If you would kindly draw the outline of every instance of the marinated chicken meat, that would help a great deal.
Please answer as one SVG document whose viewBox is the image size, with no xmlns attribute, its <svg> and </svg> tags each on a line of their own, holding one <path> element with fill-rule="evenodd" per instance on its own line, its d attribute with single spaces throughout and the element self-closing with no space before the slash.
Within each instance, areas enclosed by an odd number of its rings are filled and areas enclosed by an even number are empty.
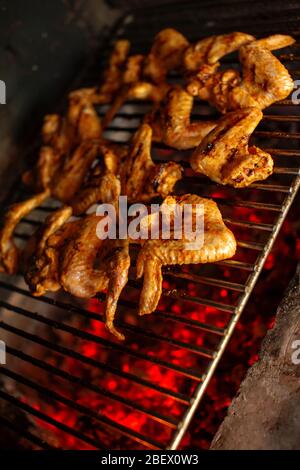
<svg viewBox="0 0 300 470">
<path fill-rule="evenodd" d="M 189 76 L 186 88 L 191 95 L 208 101 L 223 113 L 228 111 L 245 107 L 253 106 L 263 109 L 275 102 L 286 98 L 293 89 L 293 81 L 288 71 L 280 61 L 270 51 L 288 46 L 295 42 L 291 36 L 275 35 L 265 38 L 246 42 L 239 47 L 239 56 L 242 69 L 242 76 L 236 69 L 228 69 L 224 71 L 216 71 L 220 63 L 214 62 L 214 55 L 203 56 L 203 65 L 198 61 L 199 68 Z M 215 56 L 220 58 L 220 53 Z M 225 46 L 223 53 L 227 51 Z"/>
<path fill-rule="evenodd" d="M 208 121 L 191 122 L 190 119 L 194 100 L 192 96 L 177 85 L 171 89 L 168 93 L 165 101 L 160 108 L 160 109 L 146 117 L 146 121 L 150 124 L 153 130 L 153 140 L 156 142 L 162 142 L 176 149 L 188 149 L 196 147 L 211 130 L 215 128 L 217 122 L 206 120 Z"/>
<path fill-rule="evenodd" d="M 129 202 L 134 202 L 141 201 L 146 202 L 159 195 L 164 197 L 171 193 L 176 183 L 182 176 L 182 169 L 180 165 L 174 162 L 170 162 L 163 164 L 155 164 L 151 157 L 151 146 L 152 130 L 149 125 L 143 123 L 133 137 L 128 155 L 121 169 L 121 188 L 122 195 L 126 195 Z"/>
<path fill-rule="evenodd" d="M 77 297 L 84 298 L 94 297 L 99 292 L 107 291 L 105 307 L 106 326 L 119 340 L 125 337 L 114 327 L 114 319 L 119 296 L 127 282 L 130 263 L 128 240 L 119 240 L 101 239 L 98 235 L 97 226 L 101 219 L 98 215 L 87 215 L 81 220 L 66 222 L 71 212 L 67 207 L 62 210 L 58 210 L 46 222 L 46 229 L 42 235 L 37 254 L 33 257 L 30 268 L 27 272 L 25 278 L 33 294 L 38 297 L 48 291 L 58 291 L 62 286 L 64 290 Z"/>
<path fill-rule="evenodd" d="M 13 204 L 5 214 L 3 222 L 3 226 L 0 232 L 0 272 L 5 272 L 8 274 L 15 274 L 18 268 L 19 250 L 13 240 L 13 236 L 15 228 L 22 218 L 23 218 L 31 211 L 43 203 L 49 196 L 49 191 L 48 190 L 35 195 L 27 200 Z"/>
<path fill-rule="evenodd" d="M 215 129 L 208 134 L 194 151 L 191 157 L 191 165 L 194 171 L 204 174 L 217 183 L 241 188 L 249 185 L 255 181 L 265 179 L 273 172 L 273 161 L 271 155 L 255 146 L 248 146 L 248 142 L 252 133 L 262 118 L 262 112 L 257 108 L 245 108 L 240 110 L 228 113 L 221 119 Z"/>
<path fill-rule="evenodd" d="M 239 49 L 243 45 L 255 40 L 254 36 L 240 32 L 234 32 L 232 33 L 216 36 L 212 36 L 200 40 L 194 44 L 190 45 L 185 51 L 183 57 L 183 68 L 188 74 L 198 72 L 203 65 L 208 65 L 212 66 L 215 65 L 220 66 L 219 60 L 226 55 Z"/>
<path fill-rule="evenodd" d="M 150 314 L 155 310 L 159 301 L 162 291 L 162 267 L 166 265 L 177 265 L 214 262 L 230 258 L 235 254 L 236 248 L 236 243 L 235 238 L 231 231 L 225 226 L 220 212 L 215 202 L 211 200 L 202 198 L 196 195 L 186 195 L 182 196 L 169 196 L 164 201 L 164 205 L 172 205 L 176 204 L 182 206 L 186 204 L 192 205 L 192 216 L 194 220 L 197 215 L 197 205 L 203 206 L 203 226 L 204 232 L 199 233 L 199 242 L 188 234 L 183 233 L 182 239 L 167 239 L 147 240 L 144 244 L 139 253 L 137 260 L 137 278 L 143 277 L 143 285 L 140 297 L 139 310 L 139 315 Z M 195 243 L 196 249 L 192 249 L 189 245 L 191 242 Z"/>
<path fill-rule="evenodd" d="M 91 104 L 106 104 L 110 103 L 115 94 L 119 89 L 122 83 L 123 69 L 127 59 L 130 47 L 129 41 L 125 40 L 118 40 L 115 44 L 109 60 L 108 65 L 103 74 L 103 82 L 99 87 L 83 88 L 73 91 L 69 95 L 69 101 L 84 102 Z"/>
<path fill-rule="evenodd" d="M 44 294 L 48 291 L 55 291 L 59 290 L 61 286 L 59 280 L 59 254 L 67 240 L 78 228 L 78 222 L 72 222 L 66 223 L 72 214 L 72 210 L 69 206 L 65 206 L 47 217 L 43 225 L 34 233 L 25 250 L 23 256 L 26 260 L 24 264 L 25 270 L 25 279 L 33 295 L 40 296 Z"/>
<path fill-rule="evenodd" d="M 92 206 L 97 203 L 112 203 L 117 210 L 118 206 L 118 199 L 121 193 L 121 184 L 119 176 L 120 168 L 123 159 L 127 156 L 128 148 L 124 146 L 116 145 L 104 142 L 100 146 L 100 158 L 94 166 L 89 171 L 81 187 L 74 195 L 70 203 L 72 206 L 74 215 L 83 214 Z"/>
<path fill-rule="evenodd" d="M 154 103 L 154 108 L 158 107 L 159 103 L 163 100 L 170 87 L 166 80 L 168 71 L 179 69 L 181 67 L 183 54 L 189 43 L 183 35 L 170 27 L 159 32 L 155 37 L 150 52 L 145 56 L 140 54 L 128 57 L 124 73 L 122 79 L 122 86 L 112 103 L 103 120 L 103 127 L 106 127 L 111 121 L 124 102 L 128 100 L 147 100 Z"/>
</svg>

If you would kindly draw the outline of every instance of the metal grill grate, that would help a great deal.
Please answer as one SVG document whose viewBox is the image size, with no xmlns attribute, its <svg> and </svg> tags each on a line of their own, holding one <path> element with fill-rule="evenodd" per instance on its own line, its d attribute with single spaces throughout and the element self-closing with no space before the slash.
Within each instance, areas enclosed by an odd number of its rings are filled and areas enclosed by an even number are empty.
<svg viewBox="0 0 300 470">
<path fill-rule="evenodd" d="M 268 180 L 241 190 L 221 187 L 193 173 L 188 164 L 188 152 L 172 151 L 161 145 L 154 145 L 154 158 L 157 162 L 172 159 L 182 162 L 186 176 L 178 186 L 178 192 L 192 192 L 215 199 L 227 223 L 238 238 L 238 252 L 234 259 L 210 265 L 166 269 L 164 295 L 158 312 L 147 318 L 135 319 L 136 301 L 141 284 L 131 278 L 120 300 L 120 325 L 128 336 L 124 343 L 120 343 L 105 333 L 102 317 L 96 312 L 103 298 L 91 302 L 79 303 L 65 293 L 32 299 L 22 279 L 2 276 L 0 281 L 1 337 L 5 335 L 7 346 L 7 366 L 0 366 L 0 372 L 8 387 L 0 391 L 0 397 L 13 406 L 24 411 L 36 425 L 29 430 L 6 418 L 1 418 L 0 424 L 10 428 L 38 447 L 52 448 L 50 434 L 59 432 L 93 448 L 124 448 L 177 449 L 223 353 L 300 185 L 300 153 L 298 149 L 300 116 L 297 107 L 288 98 L 268 109 L 260 126 L 254 135 L 255 142 L 274 156 L 275 172 Z M 126 37 L 132 42 L 133 52 L 146 52 L 155 33 L 167 25 L 177 28 L 191 40 L 217 33 L 240 30 L 261 36 L 276 32 L 289 33 L 298 38 L 300 9 L 298 3 L 278 1 L 272 3 L 225 1 L 217 7 L 215 3 L 190 3 L 139 10 L 126 15 L 116 29 L 114 37 Z M 149 105 L 131 102 L 125 104 L 106 133 L 107 137 L 117 142 L 127 141 Z M 33 213 L 19 225 L 17 236 L 20 240 L 27 239 L 29 233 L 54 206 L 48 204 Z M 299 42 L 279 55 L 295 79 L 300 78 L 299 59 Z M 206 103 L 196 103 L 194 119 L 206 119 L 216 113 Z M 58 406 L 82 418 L 80 427 L 52 411 Z M 100 74 L 101 60 L 87 75 L 84 85 L 95 82 Z M 28 396 L 41 397 L 46 406 L 37 406 Z M 95 398 L 96 407 L 83 400 L 88 392 Z M 38 437 L 39 427 L 47 428 L 47 437 Z M 236 63 L 235 55 L 226 59 L 228 65 Z M 96 354 L 86 350 L 89 344 L 95 347 Z M 104 115 L 105 107 L 100 107 L 99 114 Z M 171 80 L 179 81 L 175 73 Z"/>
</svg>

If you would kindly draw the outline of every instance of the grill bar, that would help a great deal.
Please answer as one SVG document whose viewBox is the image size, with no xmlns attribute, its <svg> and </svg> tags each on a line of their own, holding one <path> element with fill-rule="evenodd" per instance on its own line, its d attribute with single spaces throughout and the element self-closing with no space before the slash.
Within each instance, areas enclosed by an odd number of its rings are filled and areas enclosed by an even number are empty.
<svg viewBox="0 0 300 470">
<path fill-rule="evenodd" d="M 79 330 L 61 322 L 57 322 L 43 316 L 35 312 L 34 313 L 19 307 L 11 305 L 1 300 L 0 301 L 0 306 L 5 309 L 40 322 L 49 326 L 68 333 L 80 338 L 100 344 L 119 351 L 128 353 L 128 355 L 137 357 L 146 361 L 155 363 L 161 366 L 174 371 L 180 373 L 184 376 L 200 380 L 202 377 L 198 375 L 196 371 L 189 370 L 183 367 L 168 362 L 156 357 L 149 358 L 146 354 L 139 352 L 117 343 L 113 343 L 112 341 L 106 340 L 101 337 L 93 335 L 93 334 Z"/>
<path fill-rule="evenodd" d="M 44 395 L 48 398 L 53 399 L 93 419 L 94 420 L 99 422 L 114 430 L 116 429 L 121 433 L 128 437 L 133 439 L 140 443 L 141 443 L 152 449 L 160 449 L 161 447 L 159 443 L 154 440 L 147 438 L 134 430 L 130 430 L 118 423 L 118 424 L 103 415 L 101 416 L 96 412 L 62 395 L 36 383 L 27 378 L 4 367 L 1 367 L 0 373 L 15 380 Z M 87 436 L 75 431 L 82 440 L 86 440 L 86 442 L 90 443 L 94 442 Z"/>
<path fill-rule="evenodd" d="M 1 416 L 0 417 L 0 424 L 5 427 L 8 428 L 27 440 L 28 441 L 36 445 L 41 449 L 46 450 L 53 450 L 54 448 L 47 443 L 48 442 L 43 441 L 29 431 L 25 429 L 21 426 L 11 422 L 5 418 Z"/>
<path fill-rule="evenodd" d="M 12 404 L 33 416 L 47 423 L 56 427 L 62 431 L 88 444 L 96 449 L 101 450 L 100 444 L 95 440 L 82 435 L 72 428 L 54 419 L 46 414 L 39 411 L 34 408 L 11 395 L 1 390 L 0 391 L 0 397 L 4 400 Z M 1 367 L 1 371 L 3 374 L 3 370 Z"/>
<path fill-rule="evenodd" d="M 189 403 L 189 397 L 172 391 L 143 380 L 140 378 L 131 374 L 125 373 L 119 370 L 88 357 L 61 346 L 59 346 L 40 337 L 26 332 L 18 328 L 12 326 L 2 321 L 0 323 L 0 328 L 1 328 L 16 335 L 39 345 L 45 346 L 45 347 L 61 354 L 67 357 L 70 357 L 93 367 L 103 369 L 110 373 L 114 374 L 131 381 L 152 389 L 185 405 Z"/>
<path fill-rule="evenodd" d="M 149 410 L 146 408 L 123 397 L 102 388 L 62 370 L 34 357 L 14 348 L 7 346 L 6 352 L 30 364 L 32 364 L 41 369 L 52 373 L 54 377 L 57 376 L 72 383 L 88 389 L 101 395 L 141 412 L 156 421 L 164 424 L 172 428 L 176 428 L 176 420 L 167 417 L 154 411 Z"/>
</svg>

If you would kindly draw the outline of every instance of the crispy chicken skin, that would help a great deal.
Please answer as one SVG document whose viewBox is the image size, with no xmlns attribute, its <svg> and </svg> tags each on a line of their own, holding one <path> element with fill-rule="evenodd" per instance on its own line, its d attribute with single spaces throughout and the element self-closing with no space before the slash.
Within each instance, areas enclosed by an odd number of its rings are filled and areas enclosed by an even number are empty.
<svg viewBox="0 0 300 470">
<path fill-rule="evenodd" d="M 170 162 L 165 164 L 154 164 L 151 155 L 151 147 L 152 129 L 148 124 L 142 124 L 133 137 L 128 155 L 121 169 L 121 182 L 122 194 L 127 196 L 129 202 L 134 202 L 141 201 L 146 202 L 159 195 L 164 197 L 171 193 L 175 184 L 182 176 L 182 169 L 180 165 L 174 162 Z"/>
<path fill-rule="evenodd" d="M 220 212 L 215 202 L 211 200 L 202 198 L 196 195 L 185 195 L 183 196 L 170 196 L 165 199 L 164 204 L 178 204 L 182 206 L 185 204 L 192 204 L 193 210 L 193 217 L 196 217 L 196 204 L 202 204 L 204 212 L 204 239 L 197 249 L 187 249 L 187 245 L 191 240 L 188 236 L 178 240 L 174 239 L 166 240 L 161 239 L 155 240 L 147 240 L 142 247 L 137 259 L 137 278 L 143 277 L 143 285 L 140 298 L 139 313 L 141 315 L 152 313 L 156 308 L 162 292 L 162 266 L 166 265 L 215 262 L 232 257 L 235 253 L 236 249 L 236 243 L 233 233 L 225 226 Z"/>
<path fill-rule="evenodd" d="M 24 217 L 31 211 L 47 199 L 49 195 L 49 191 L 47 190 L 43 192 L 35 195 L 29 199 L 12 205 L 6 213 L 4 217 L 3 226 L 0 232 L 0 272 L 4 272 L 8 274 L 16 274 L 18 267 L 19 251 L 14 243 L 13 238 L 14 231 L 17 225 L 23 217 Z"/>
<path fill-rule="evenodd" d="M 206 136 L 199 146 L 194 151 L 191 157 L 191 165 L 194 171 L 204 174 L 214 181 L 221 184 L 242 188 L 248 186 L 255 181 L 265 179 L 273 172 L 273 161 L 270 155 L 262 150 L 254 146 L 249 147 L 248 142 L 252 133 L 262 118 L 262 112 L 257 108 L 245 108 L 227 114 L 220 120 L 216 128 Z"/>
<path fill-rule="evenodd" d="M 158 142 L 162 142 L 176 149 L 189 149 L 197 146 L 203 139 L 216 125 L 215 121 L 190 122 L 190 117 L 193 105 L 193 97 L 179 86 L 174 86 L 168 93 L 165 101 L 162 105 L 159 110 L 147 116 L 145 121 L 149 123 L 153 130 L 153 141 Z"/>
<path fill-rule="evenodd" d="M 204 63 L 200 66 L 197 71 L 189 75 L 186 88 L 189 93 L 193 96 L 197 96 L 201 99 L 208 101 L 223 113 L 236 109 L 253 106 L 263 109 L 277 101 L 286 98 L 293 89 L 293 81 L 287 70 L 281 62 L 273 55 L 271 51 L 277 49 L 293 44 L 294 40 L 291 36 L 279 35 L 275 35 L 260 40 L 249 42 L 241 46 L 239 50 L 239 54 L 242 71 L 242 77 L 237 70 L 230 69 L 223 71 L 217 71 L 218 63 L 210 64 Z"/>
</svg>

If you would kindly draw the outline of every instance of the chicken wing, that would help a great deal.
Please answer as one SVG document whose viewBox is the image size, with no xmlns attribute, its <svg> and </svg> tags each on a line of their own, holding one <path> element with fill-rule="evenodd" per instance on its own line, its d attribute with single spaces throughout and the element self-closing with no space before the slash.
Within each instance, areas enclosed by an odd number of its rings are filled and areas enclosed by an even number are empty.
<svg viewBox="0 0 300 470">
<path fill-rule="evenodd" d="M 212 36 L 202 39 L 194 44 L 191 45 L 185 50 L 183 58 L 183 65 L 184 69 L 187 73 L 196 72 L 204 65 L 212 65 L 216 64 L 219 66 L 219 60 L 226 55 L 239 49 L 243 45 L 255 40 L 254 36 L 241 32 L 235 32 L 216 36 Z"/>
<path fill-rule="evenodd" d="M 45 223 L 38 229 L 29 242 L 24 253 L 25 263 L 25 280 L 34 296 L 40 296 L 44 294 L 48 291 L 57 291 L 61 288 L 59 277 L 59 259 L 60 251 L 66 241 L 79 227 L 79 222 L 65 223 L 72 216 L 72 209 L 68 205 L 57 210 L 46 218 Z"/>
<path fill-rule="evenodd" d="M 18 268 L 19 251 L 14 242 L 13 239 L 14 230 L 21 219 L 25 217 L 28 213 L 41 204 L 49 197 L 49 191 L 47 190 L 43 192 L 35 195 L 29 199 L 12 205 L 6 213 L 4 217 L 3 226 L 0 232 L 0 272 L 5 272 L 8 274 L 15 274 Z"/>
<path fill-rule="evenodd" d="M 155 37 L 150 52 L 145 60 L 143 71 L 144 77 L 154 83 L 159 84 L 165 81 L 167 73 L 172 70 L 175 70 L 181 68 L 183 55 L 189 44 L 186 38 L 180 33 L 174 29 L 170 28 L 167 28 L 160 31 Z"/>
<path fill-rule="evenodd" d="M 146 117 L 146 121 L 150 124 L 153 130 L 153 141 L 158 142 L 162 142 L 176 149 L 189 149 L 197 146 L 203 139 L 217 124 L 213 121 L 208 121 L 190 122 L 190 117 L 193 105 L 193 97 L 179 86 L 174 86 L 168 93 L 165 101 L 159 109 Z"/>
<path fill-rule="evenodd" d="M 143 55 L 135 55 L 128 58 L 122 81 L 123 86 L 121 87 L 119 92 L 115 97 L 111 105 L 105 115 L 102 122 L 103 128 L 106 128 L 108 124 L 112 121 L 115 115 L 127 100 L 148 101 L 152 102 L 157 106 L 165 96 L 170 86 L 165 81 L 161 81 L 159 84 L 146 81 L 143 74 L 143 70 L 145 58 Z"/>
<path fill-rule="evenodd" d="M 164 204 L 177 204 L 182 207 L 186 204 L 192 204 L 192 212 L 193 220 L 197 215 L 197 204 L 203 207 L 204 236 L 203 243 L 199 243 L 199 248 L 195 249 L 190 249 L 187 244 L 191 241 L 190 236 L 183 235 L 182 239 L 169 239 L 147 240 L 139 253 L 137 260 L 137 278 L 143 277 L 143 285 L 140 298 L 139 309 L 139 315 L 151 314 L 156 308 L 162 292 L 162 266 L 166 265 L 215 262 L 234 256 L 236 249 L 236 243 L 235 238 L 231 231 L 225 226 L 220 212 L 215 202 L 195 195 L 185 195 L 183 196 L 169 196 L 164 202 Z"/>
<path fill-rule="evenodd" d="M 51 191 L 53 196 L 64 203 L 70 203 L 77 192 L 81 187 L 86 175 L 95 159 L 100 154 L 101 142 L 96 140 L 93 140 L 81 143 L 65 161 L 59 172 L 55 176 L 51 183 Z"/>
<path fill-rule="evenodd" d="M 129 41 L 125 40 L 118 40 L 115 44 L 109 60 L 108 65 L 103 74 L 103 82 L 99 87 L 83 88 L 72 91 L 69 95 L 70 101 L 75 100 L 76 102 L 81 101 L 92 104 L 105 104 L 110 103 L 114 95 L 119 89 L 122 83 L 123 69 L 126 62 L 129 51 L 130 45 Z"/>
<path fill-rule="evenodd" d="M 34 188 L 38 191 L 48 188 L 53 177 L 60 166 L 64 155 L 67 155 L 71 149 L 74 141 L 74 130 L 68 121 L 68 120 L 56 114 L 45 115 L 41 133 L 42 141 L 42 146 L 39 153 L 39 157 L 36 166 L 32 169 L 27 171 L 22 175 L 22 179 L 25 184 Z"/>
<path fill-rule="evenodd" d="M 240 61 L 242 68 L 242 77 L 237 70 L 230 69 L 223 71 L 217 71 L 218 63 L 208 64 L 204 64 L 194 73 L 189 76 L 186 89 L 193 96 L 198 96 L 200 99 L 207 100 L 223 113 L 228 111 L 245 107 L 253 106 L 263 109 L 275 102 L 285 98 L 289 95 L 293 88 L 293 81 L 287 70 L 281 62 L 270 51 L 293 44 L 294 40 L 291 36 L 279 35 L 274 35 L 260 40 L 247 42 L 240 47 L 239 52 Z"/>
<path fill-rule="evenodd" d="M 100 147 L 101 156 L 103 156 L 93 168 L 91 168 L 84 183 L 80 189 L 74 196 L 70 202 L 72 206 L 74 215 L 82 214 L 94 204 L 99 202 L 104 203 L 113 203 L 116 209 L 118 208 L 118 199 L 121 193 L 121 185 L 119 177 L 120 166 L 122 161 L 129 151 L 125 146 L 117 146 L 110 143 L 103 143 Z"/>
<path fill-rule="evenodd" d="M 151 155 L 151 145 L 152 129 L 148 124 L 142 124 L 133 137 L 128 155 L 124 163 L 121 168 L 121 192 L 128 197 L 129 202 L 134 202 L 141 201 L 146 202 L 159 195 L 164 197 L 172 192 L 175 184 L 182 176 L 182 169 L 180 165 L 174 162 L 170 162 L 165 164 L 154 164 Z"/>
<path fill-rule="evenodd" d="M 216 128 L 204 138 L 200 145 L 196 148 L 191 157 L 191 165 L 194 171 L 204 174 L 214 181 L 225 185 L 227 184 L 236 187 L 246 187 L 255 181 L 265 179 L 272 173 L 273 167 L 273 161 L 271 155 L 254 146 L 248 147 L 249 138 L 256 127 L 262 118 L 262 112 L 257 108 L 245 108 L 227 114 L 220 120 Z"/>
<path fill-rule="evenodd" d="M 128 279 L 128 272 L 130 264 L 130 260 L 128 246 L 128 240 L 112 240 L 108 239 L 104 240 L 100 239 L 97 234 L 97 227 L 100 217 L 93 215 L 84 218 L 81 224 L 80 229 L 73 238 L 69 240 L 64 249 L 60 267 L 60 279 L 62 287 L 68 292 L 75 296 L 85 298 L 94 297 L 97 293 L 102 292 L 107 289 L 106 305 L 105 309 L 106 323 L 108 329 L 120 339 L 124 339 L 123 335 L 114 328 L 113 321 L 119 296 Z"/>
</svg>

